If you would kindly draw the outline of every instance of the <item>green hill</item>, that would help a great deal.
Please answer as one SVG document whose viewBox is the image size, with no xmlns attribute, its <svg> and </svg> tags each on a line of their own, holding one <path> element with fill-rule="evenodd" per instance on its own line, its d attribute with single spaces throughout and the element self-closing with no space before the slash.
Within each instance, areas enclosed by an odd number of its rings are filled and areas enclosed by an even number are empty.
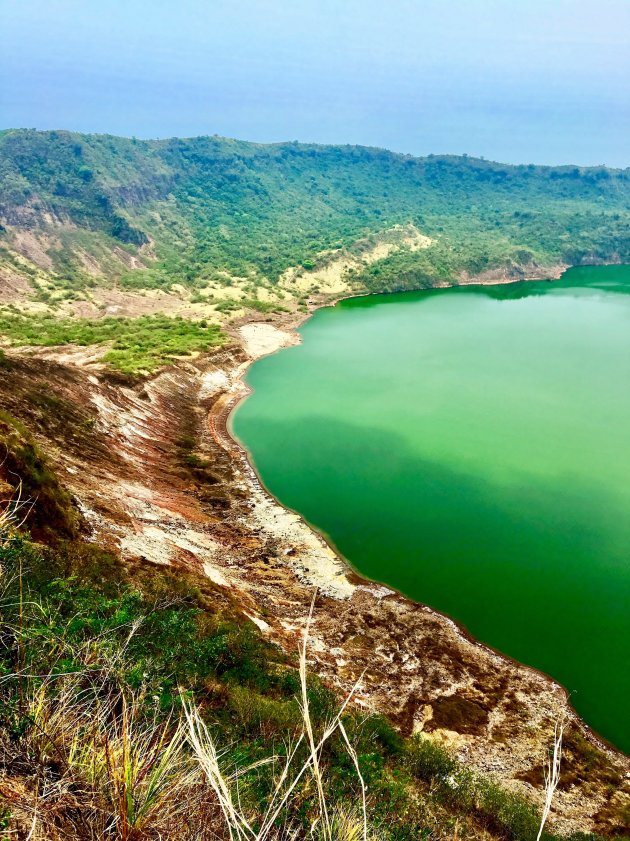
<svg viewBox="0 0 630 841">
<path fill-rule="evenodd" d="M 95 282 L 90 257 L 100 274 L 134 288 L 169 288 L 178 283 L 193 289 L 234 276 L 274 285 L 289 266 L 314 267 L 336 251 L 393 226 L 410 223 L 435 242 L 420 253 L 403 249 L 354 280 L 371 290 L 407 288 L 508 266 L 630 260 L 630 172 L 603 168 L 508 166 L 466 157 L 438 156 L 415 158 L 373 148 L 293 144 L 260 145 L 215 137 L 150 141 L 56 131 L 9 130 L 0 133 L 0 244 L 3 262 L 22 272 L 29 268 L 15 255 L 30 256 L 20 244 L 19 231 L 46 232 L 50 238 L 47 253 L 57 286 L 79 290 Z M 139 264 L 130 259 L 140 253 Z"/>
</svg>

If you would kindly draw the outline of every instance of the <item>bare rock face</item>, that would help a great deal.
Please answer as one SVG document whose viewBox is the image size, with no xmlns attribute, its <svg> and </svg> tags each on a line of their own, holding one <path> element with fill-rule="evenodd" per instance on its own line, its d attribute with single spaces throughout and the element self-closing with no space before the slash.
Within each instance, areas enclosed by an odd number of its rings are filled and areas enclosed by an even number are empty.
<svg viewBox="0 0 630 841">
<path fill-rule="evenodd" d="M 630 791 L 630 760 L 602 744 L 567 706 L 566 692 L 549 678 L 504 657 L 469 638 L 455 622 L 380 585 L 364 580 L 348 569 L 327 544 L 296 515 L 285 510 L 263 490 L 245 456 L 226 431 L 228 413 L 246 393 L 241 377 L 252 358 L 296 339 L 286 323 L 282 332 L 269 325 L 243 327 L 230 348 L 169 369 L 142 384 L 113 379 L 91 361 L 56 352 L 9 353 L 0 406 L 29 427 L 75 500 L 85 537 L 117 551 L 130 564 L 166 564 L 203 573 L 233 598 L 264 633 L 293 654 L 316 592 L 312 629 L 311 668 L 343 693 L 359 681 L 355 703 L 388 714 L 404 734 L 420 731 L 450 747 L 464 762 L 542 801 L 542 767 L 558 716 L 568 709 L 564 781 L 557 794 L 551 824 L 557 831 L 609 831 Z M 33 397 L 41 392 L 53 398 L 54 412 Z"/>
</svg>

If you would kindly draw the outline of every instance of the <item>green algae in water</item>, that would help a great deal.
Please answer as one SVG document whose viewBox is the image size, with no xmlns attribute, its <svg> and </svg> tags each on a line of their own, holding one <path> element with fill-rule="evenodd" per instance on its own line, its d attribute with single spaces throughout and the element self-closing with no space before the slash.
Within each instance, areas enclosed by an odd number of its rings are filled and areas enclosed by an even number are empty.
<svg viewBox="0 0 630 841">
<path fill-rule="evenodd" d="M 323 531 L 362 574 L 387 583 L 461 621 L 473 635 L 513 657 L 549 673 L 570 691 L 573 705 L 593 728 L 624 750 L 630 751 L 630 728 L 627 715 L 630 686 L 630 266 L 573 268 L 559 281 L 442 290 L 355 299 L 318 312 L 302 329 L 303 344 L 256 362 L 247 379 L 255 393 L 240 406 L 233 419 L 234 431 L 250 450 L 261 477 L 272 493 Z"/>
</svg>

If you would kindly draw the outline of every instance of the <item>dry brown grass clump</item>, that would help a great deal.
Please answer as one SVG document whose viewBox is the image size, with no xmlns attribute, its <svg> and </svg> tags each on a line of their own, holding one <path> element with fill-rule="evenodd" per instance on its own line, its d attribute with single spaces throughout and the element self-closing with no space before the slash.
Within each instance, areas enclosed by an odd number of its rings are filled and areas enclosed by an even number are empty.
<svg viewBox="0 0 630 841">
<path fill-rule="evenodd" d="M 95 662 L 90 645 L 73 653 L 76 666 L 65 673 L 61 670 L 69 652 L 64 652 L 54 673 L 43 677 L 21 673 L 1 679 L 21 681 L 24 699 L 23 719 L 30 723 L 13 757 L 7 740 L 4 744 L 4 768 L 10 771 L 0 783 L 8 829 L 5 837 L 35 841 L 114 839 L 118 841 L 229 839 L 233 841 L 277 841 L 308 837 L 325 841 L 364 841 L 375 836 L 368 830 L 365 791 L 357 760 L 341 719 L 350 697 L 317 736 L 311 719 L 307 689 L 307 626 L 300 652 L 300 687 L 301 730 L 282 758 L 275 756 L 237 768 L 229 768 L 199 708 L 182 693 L 180 712 L 167 717 L 146 715 L 153 702 L 141 691 L 120 684 L 118 674 L 125 647 L 106 663 Z M 321 762 L 323 748 L 336 731 L 341 734 L 361 784 L 362 803 L 344 808 L 330 802 Z M 270 793 L 262 800 L 250 797 L 251 783 L 262 773 L 271 777 Z M 312 798 L 308 828 L 295 817 L 305 797 Z"/>
</svg>

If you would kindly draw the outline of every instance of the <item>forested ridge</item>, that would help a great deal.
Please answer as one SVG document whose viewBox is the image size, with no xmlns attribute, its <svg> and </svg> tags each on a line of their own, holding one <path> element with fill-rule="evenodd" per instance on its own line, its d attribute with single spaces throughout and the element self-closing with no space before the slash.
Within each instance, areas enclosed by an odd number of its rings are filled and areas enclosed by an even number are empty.
<svg viewBox="0 0 630 841">
<path fill-rule="evenodd" d="M 0 133 L 0 217 L 5 228 L 0 242 L 6 255 L 12 227 L 35 227 L 67 222 L 60 245 L 50 252 L 60 282 L 78 289 L 89 279 L 75 252 L 78 246 L 99 256 L 118 246 L 132 253 L 152 242 L 153 255 L 139 271 L 114 270 L 103 258 L 105 274 L 119 274 L 124 285 L 169 288 L 176 283 L 192 287 L 230 275 L 275 282 L 290 265 L 316 266 L 323 256 L 394 225 L 411 223 L 436 243 L 421 254 L 399 253 L 359 279 L 370 290 L 413 287 L 508 265 L 567 263 L 630 259 L 630 171 L 580 167 L 510 166 L 468 157 L 440 156 L 416 158 L 373 148 L 289 143 L 262 145 L 215 137 L 150 141 L 56 131 L 9 130 Z"/>
</svg>

